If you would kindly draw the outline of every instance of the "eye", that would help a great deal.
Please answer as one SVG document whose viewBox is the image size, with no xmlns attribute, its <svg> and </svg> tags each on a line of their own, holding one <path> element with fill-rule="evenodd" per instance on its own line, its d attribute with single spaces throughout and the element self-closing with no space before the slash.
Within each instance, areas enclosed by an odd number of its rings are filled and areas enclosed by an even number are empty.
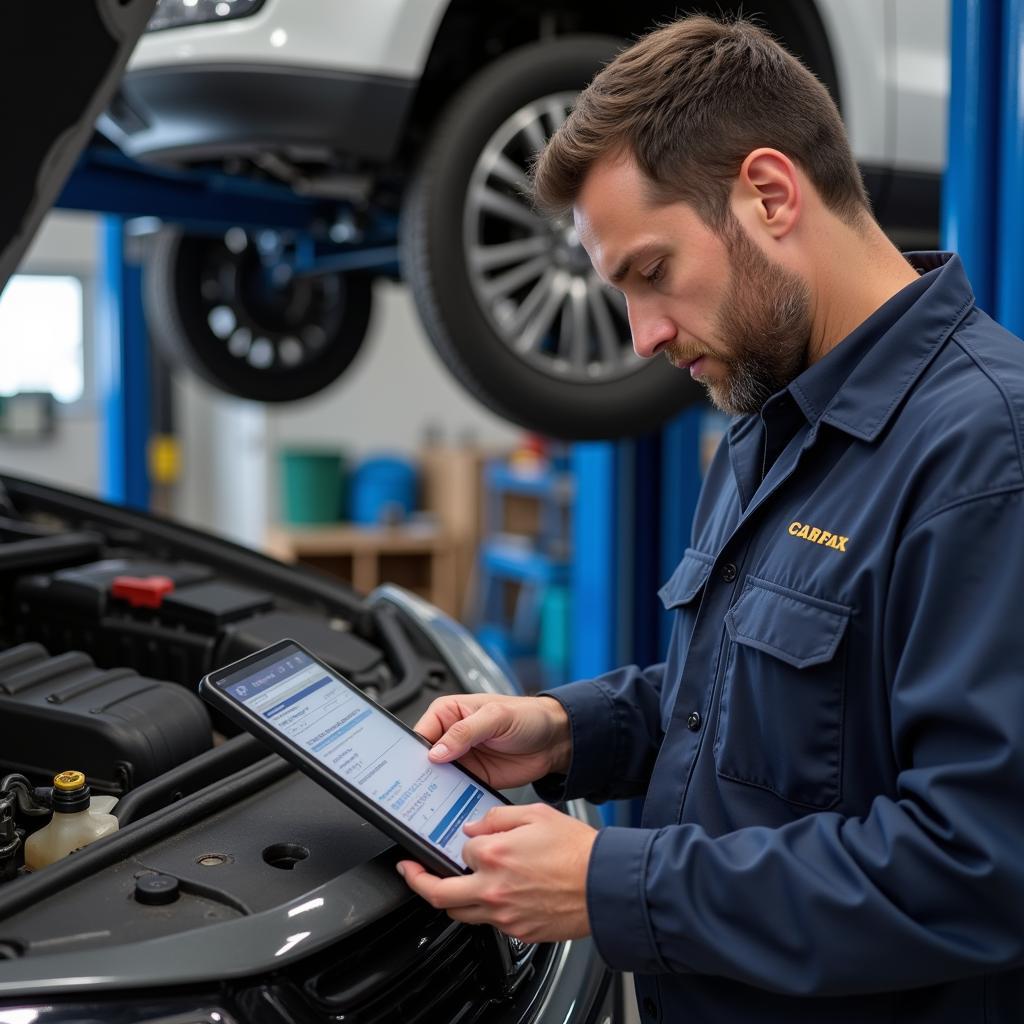
<svg viewBox="0 0 1024 1024">
<path fill-rule="evenodd" d="M 658 261 L 650 271 L 643 275 L 645 281 L 650 284 L 657 284 L 664 276 L 664 261 Z"/>
</svg>

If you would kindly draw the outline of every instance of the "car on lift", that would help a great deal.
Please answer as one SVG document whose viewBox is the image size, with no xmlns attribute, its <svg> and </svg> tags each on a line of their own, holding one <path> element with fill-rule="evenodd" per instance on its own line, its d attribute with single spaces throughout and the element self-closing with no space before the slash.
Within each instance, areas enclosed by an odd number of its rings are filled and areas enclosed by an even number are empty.
<svg viewBox="0 0 1024 1024">
<path fill-rule="evenodd" d="M 676 13 L 676 4 L 658 0 L 625 4 L 567 0 L 162 0 L 100 127 L 127 155 L 149 164 L 206 169 L 252 180 L 273 181 L 338 202 L 339 217 L 322 230 L 342 251 L 400 243 L 402 276 L 409 284 L 430 339 L 455 376 L 484 403 L 507 418 L 542 433 L 569 438 L 613 437 L 650 430 L 702 393 L 663 361 L 643 362 L 633 353 L 622 297 L 598 280 L 569 223 L 543 220 L 530 205 L 528 172 L 534 155 L 564 119 L 580 89 L 628 40 Z M 152 331 L 171 353 L 223 389 L 260 400 L 298 399 L 328 385 L 354 359 L 368 327 L 374 275 L 399 273 L 396 264 L 301 275 L 290 273 L 298 238 L 279 232 L 230 231 L 217 238 L 169 227 L 153 245 L 147 273 L 148 317 Z M 905 247 L 932 246 L 936 241 L 948 87 L 947 0 L 766 0 L 755 7 L 727 2 L 692 7 L 753 14 L 816 73 L 838 101 L 880 221 Z"/>
<path fill-rule="evenodd" d="M 399 853 L 389 839 L 258 742 L 208 712 L 195 690 L 203 673 L 285 636 L 294 637 L 411 725 L 439 693 L 515 690 L 462 627 L 410 593 L 387 585 L 364 597 L 328 577 L 287 566 L 202 532 L 55 488 L 0 475 L 0 1020 L 12 1024 L 243 1024 L 309 1024 L 344 1021 L 378 1024 L 607 1022 L 615 1018 L 616 984 L 589 939 L 529 946 L 486 927 L 460 925 L 415 896 L 393 870 Z M 76 0 L 56 18 L 48 5 L 25 4 L 13 19 L 0 81 L 12 104 L 5 194 L 0 202 L 0 286 L 6 283 L 112 95 L 129 53 L 152 13 L 155 0 Z M 91 791 L 78 797 L 112 809 L 120 827 L 60 859 L 24 869 L 24 845 L 53 817 L 57 772 L 81 771 Z M 566 811 L 596 824 L 595 809 L 573 802 Z"/>
</svg>

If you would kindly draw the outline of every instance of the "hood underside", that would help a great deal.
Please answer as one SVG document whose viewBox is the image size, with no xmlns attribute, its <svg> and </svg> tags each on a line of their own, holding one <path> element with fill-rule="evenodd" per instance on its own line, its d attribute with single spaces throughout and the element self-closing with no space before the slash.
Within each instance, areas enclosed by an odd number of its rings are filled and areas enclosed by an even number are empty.
<svg viewBox="0 0 1024 1024">
<path fill-rule="evenodd" d="M 156 0 L 74 0 L 58 4 L 23 0 L 6 8 L 0 71 L 8 142 L 5 148 L 3 197 L 0 201 L 0 291 L 19 263 L 46 212 L 51 208 L 79 155 L 92 137 L 94 122 L 113 95 L 129 57 L 156 5 Z"/>
</svg>

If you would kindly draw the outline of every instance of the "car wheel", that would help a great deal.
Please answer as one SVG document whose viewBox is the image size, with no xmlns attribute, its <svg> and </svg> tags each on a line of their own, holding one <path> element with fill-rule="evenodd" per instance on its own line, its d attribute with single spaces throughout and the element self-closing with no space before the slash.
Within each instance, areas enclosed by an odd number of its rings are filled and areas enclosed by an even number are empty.
<svg viewBox="0 0 1024 1024">
<path fill-rule="evenodd" d="M 634 355 L 622 295 L 600 282 L 568 219 L 548 221 L 530 207 L 528 169 L 536 153 L 565 118 L 579 90 L 623 44 L 610 37 L 582 36 L 524 46 L 494 63 L 465 85 L 437 126 L 404 202 L 401 230 L 403 274 L 411 288 L 431 341 L 459 380 L 485 404 L 507 418 L 540 433 L 572 439 L 610 438 L 652 430 L 670 415 L 703 397 L 700 387 L 662 360 L 645 361 Z"/>
<path fill-rule="evenodd" d="M 189 235 L 177 229 L 164 229 L 153 240 L 146 263 L 144 294 L 146 316 L 151 334 L 174 365 L 184 363 L 217 388 L 240 397 L 265 402 L 284 402 L 305 398 L 329 385 L 352 363 L 366 334 L 371 306 L 371 278 L 366 274 L 351 272 L 310 277 L 275 276 L 273 260 L 260 255 L 257 240 L 234 228 L 224 238 Z"/>
</svg>

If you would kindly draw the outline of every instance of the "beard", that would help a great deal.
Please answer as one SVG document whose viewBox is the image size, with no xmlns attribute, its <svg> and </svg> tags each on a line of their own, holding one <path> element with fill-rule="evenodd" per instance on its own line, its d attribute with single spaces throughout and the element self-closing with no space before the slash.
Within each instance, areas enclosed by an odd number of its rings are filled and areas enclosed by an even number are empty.
<svg viewBox="0 0 1024 1024">
<path fill-rule="evenodd" d="M 721 349 L 710 353 L 725 366 L 725 374 L 715 379 L 697 379 L 705 388 L 713 404 L 728 415 L 758 414 L 768 398 L 788 385 L 806 366 L 811 329 L 810 292 L 806 282 L 797 274 L 770 260 L 747 235 L 735 217 L 725 228 L 723 239 L 730 257 L 730 280 L 723 300 L 715 316 L 714 330 Z M 679 355 L 670 348 L 667 353 L 670 359 Z"/>
</svg>

